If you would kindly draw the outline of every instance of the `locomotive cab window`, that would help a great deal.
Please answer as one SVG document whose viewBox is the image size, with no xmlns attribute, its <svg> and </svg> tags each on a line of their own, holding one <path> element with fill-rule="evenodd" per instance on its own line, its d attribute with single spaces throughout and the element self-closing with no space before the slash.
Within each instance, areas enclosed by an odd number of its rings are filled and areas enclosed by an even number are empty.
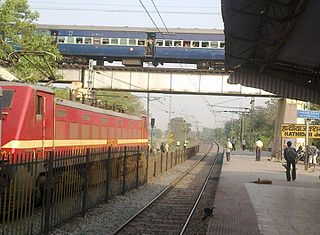
<svg viewBox="0 0 320 235">
<path fill-rule="evenodd" d="M 3 90 L 3 96 L 1 100 L 2 108 L 5 109 L 9 109 L 11 107 L 13 98 L 14 92 L 13 90 Z"/>
<path fill-rule="evenodd" d="M 44 98 L 41 96 L 37 95 L 36 100 L 36 120 L 40 121 L 42 119 L 43 107 L 43 102 Z"/>
<path fill-rule="evenodd" d="M 37 116 L 39 113 L 41 116 L 43 109 L 43 97 L 41 96 L 37 96 L 37 101 L 36 112 Z"/>
</svg>

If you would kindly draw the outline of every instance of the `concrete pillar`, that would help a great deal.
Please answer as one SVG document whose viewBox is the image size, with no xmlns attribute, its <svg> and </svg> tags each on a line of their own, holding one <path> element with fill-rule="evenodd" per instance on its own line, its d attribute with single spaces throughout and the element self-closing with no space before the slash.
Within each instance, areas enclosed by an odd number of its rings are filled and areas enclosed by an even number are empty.
<svg viewBox="0 0 320 235">
<path fill-rule="evenodd" d="M 281 127 L 282 123 L 297 123 L 297 105 L 302 102 L 294 100 L 288 99 L 283 98 L 278 100 L 278 111 L 275 128 L 274 135 L 274 142 L 272 148 L 272 157 L 277 158 L 275 159 L 281 161 L 282 153 L 284 143 L 284 139 L 282 143 L 281 142 Z"/>
</svg>

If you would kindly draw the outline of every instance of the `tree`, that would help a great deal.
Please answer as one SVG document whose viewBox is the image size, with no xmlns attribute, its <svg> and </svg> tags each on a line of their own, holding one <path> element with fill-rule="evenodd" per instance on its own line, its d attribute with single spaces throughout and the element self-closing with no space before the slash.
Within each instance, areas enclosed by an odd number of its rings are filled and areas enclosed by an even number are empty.
<svg viewBox="0 0 320 235">
<path fill-rule="evenodd" d="M 169 130 L 171 130 L 172 131 L 174 135 L 174 138 L 177 142 L 177 140 L 182 141 L 186 140 L 188 134 L 191 130 L 191 124 L 187 122 L 181 117 L 177 117 L 172 119 L 171 119 L 169 124 Z"/>
<path fill-rule="evenodd" d="M 21 80 L 29 82 L 33 82 L 50 77 L 56 77 L 54 68 L 57 62 L 61 57 L 58 49 L 51 36 L 44 32 L 40 32 L 38 31 L 34 22 L 38 19 L 39 14 L 30 10 L 27 0 L 0 0 L 0 62 L 10 67 L 13 73 Z"/>
<path fill-rule="evenodd" d="M 224 126 L 224 131 L 221 137 L 225 140 L 228 138 L 236 137 L 240 142 L 241 128 L 241 118 L 243 123 L 243 136 L 247 143 L 247 146 L 253 146 L 254 142 L 255 142 L 256 138 L 260 138 L 266 147 L 270 143 L 273 138 L 274 133 L 275 123 L 277 112 L 278 107 L 277 106 L 277 99 L 272 99 L 269 101 L 265 102 L 266 106 L 257 106 L 253 111 L 252 109 L 250 114 L 244 114 L 238 119 L 234 119 L 226 122 Z"/>
<path fill-rule="evenodd" d="M 139 115 L 146 114 L 146 112 L 143 105 L 138 97 L 128 92 L 107 91 L 101 90 L 97 90 L 95 93 L 95 97 L 109 105 L 118 105 L 122 107 L 126 113 L 131 114 L 135 114 Z"/>
</svg>

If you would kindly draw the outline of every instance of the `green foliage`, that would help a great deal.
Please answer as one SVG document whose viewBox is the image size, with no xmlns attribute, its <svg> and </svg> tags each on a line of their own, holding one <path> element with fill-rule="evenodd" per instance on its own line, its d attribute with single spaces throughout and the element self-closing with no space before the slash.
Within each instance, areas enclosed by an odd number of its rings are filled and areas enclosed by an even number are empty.
<svg viewBox="0 0 320 235">
<path fill-rule="evenodd" d="M 250 114 L 246 114 L 242 115 L 239 119 L 227 121 L 224 126 L 224 128 L 217 128 L 212 130 L 213 134 L 211 135 L 214 140 L 219 140 L 223 144 L 229 138 L 235 137 L 238 146 L 240 145 L 241 135 L 246 141 L 247 147 L 252 147 L 257 138 L 260 138 L 266 148 L 273 139 L 274 132 L 275 126 L 275 122 L 278 108 L 277 105 L 277 100 L 273 99 L 266 102 L 266 106 L 256 106 L 254 110 L 252 110 Z"/>
<path fill-rule="evenodd" d="M 55 94 L 55 96 L 59 98 L 65 99 L 69 99 L 70 98 L 70 94 L 69 89 L 66 88 L 62 89 L 56 88 L 55 90 L 54 88 Z"/>
<path fill-rule="evenodd" d="M 161 140 L 162 138 L 162 130 L 157 128 L 153 128 L 152 133 L 154 141 L 155 140 Z"/>
<path fill-rule="evenodd" d="M 38 19 L 39 14 L 30 10 L 27 0 L 8 0 L 2 1 L 0 0 L 0 62 L 5 63 L 11 66 L 11 70 L 15 73 L 18 79 L 30 82 L 35 82 L 42 79 L 55 76 L 54 68 L 57 62 L 61 57 L 57 47 L 54 43 L 52 37 L 47 34 L 38 32 L 34 23 Z"/>
<path fill-rule="evenodd" d="M 188 133 L 191 131 L 191 124 L 187 122 L 181 117 L 178 117 L 171 119 L 169 124 L 169 130 L 171 130 L 173 132 L 175 141 L 176 140 L 183 141 L 187 138 Z"/>
<path fill-rule="evenodd" d="M 119 105 L 124 108 L 125 113 L 131 114 L 135 114 L 141 116 L 142 114 L 146 114 L 146 112 L 143 105 L 138 97 L 128 92 L 105 91 L 102 90 L 97 90 L 95 93 L 96 98 L 100 100 L 109 105 Z"/>
</svg>

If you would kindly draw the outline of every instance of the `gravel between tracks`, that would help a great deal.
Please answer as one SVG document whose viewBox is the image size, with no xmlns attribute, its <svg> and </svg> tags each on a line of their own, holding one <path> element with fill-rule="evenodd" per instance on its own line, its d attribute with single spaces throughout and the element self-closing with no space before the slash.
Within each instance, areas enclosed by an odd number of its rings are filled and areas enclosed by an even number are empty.
<svg viewBox="0 0 320 235">
<path fill-rule="evenodd" d="M 62 234 L 73 234 L 71 235 L 80 234 L 110 234 L 114 231 L 129 218 L 142 208 L 160 192 L 190 166 L 195 160 L 199 158 L 199 155 L 197 155 L 157 177 L 151 180 L 148 184 L 140 186 L 138 189 L 131 190 L 124 195 L 115 196 L 107 203 L 101 204 L 94 208 L 88 210 L 85 217 L 77 217 L 72 221 L 52 230 L 51 235 Z"/>
</svg>

